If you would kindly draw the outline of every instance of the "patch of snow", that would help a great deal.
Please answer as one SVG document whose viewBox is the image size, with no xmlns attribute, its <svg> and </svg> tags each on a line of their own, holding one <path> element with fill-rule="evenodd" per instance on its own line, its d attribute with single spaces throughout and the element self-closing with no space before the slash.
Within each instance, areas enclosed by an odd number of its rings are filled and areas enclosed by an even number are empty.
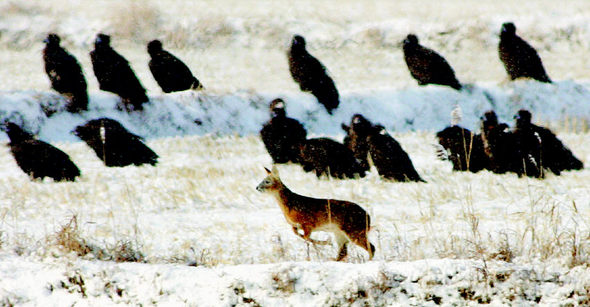
<svg viewBox="0 0 590 307">
<path fill-rule="evenodd" d="M 419 130 L 438 131 L 451 124 L 451 111 L 458 105 L 463 113 L 462 126 L 477 131 L 481 114 L 488 110 L 495 109 L 500 120 L 512 124 L 512 117 L 519 109 L 524 108 L 532 112 L 534 121 L 553 122 L 573 119 L 590 120 L 590 91 L 586 85 L 570 81 L 565 81 L 548 84 L 525 80 L 497 86 L 487 84 L 469 85 L 461 92 L 442 86 L 415 87 L 398 89 L 371 89 L 343 93 L 340 105 L 331 117 L 312 95 L 305 93 L 258 93 L 250 91 L 240 91 L 230 94 L 222 94 L 188 91 L 170 94 L 152 95 L 144 111 L 131 114 L 117 110 L 118 96 L 104 92 L 93 92 L 90 96 L 89 110 L 80 114 L 71 114 L 64 111 L 65 100 L 55 92 L 23 91 L 0 92 L 0 120 L 13 120 L 48 141 L 77 141 L 69 132 L 76 126 L 88 120 L 103 116 L 117 120 L 133 132 L 146 138 L 157 138 L 173 136 L 214 134 L 219 135 L 244 135 L 257 134 L 262 125 L 268 118 L 268 103 L 277 96 L 286 100 L 288 116 L 301 120 L 310 133 L 318 135 L 342 135 L 341 123 L 348 123 L 353 114 L 360 113 L 373 122 L 381 123 L 390 131 L 415 131 Z"/>
</svg>

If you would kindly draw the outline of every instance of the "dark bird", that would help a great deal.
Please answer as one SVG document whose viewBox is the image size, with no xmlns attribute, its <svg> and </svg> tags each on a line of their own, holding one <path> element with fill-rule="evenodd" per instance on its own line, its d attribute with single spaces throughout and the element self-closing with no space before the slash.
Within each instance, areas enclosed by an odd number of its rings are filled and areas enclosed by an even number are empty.
<svg viewBox="0 0 590 307">
<path fill-rule="evenodd" d="M 368 171 L 370 167 L 368 159 L 369 151 L 369 145 L 367 139 L 373 128 L 373 124 L 363 116 L 360 114 L 354 114 L 352 118 L 349 126 L 342 124 L 342 128 L 347 134 L 344 140 L 344 145 L 352 151 L 355 157 L 359 162 L 362 168 Z"/>
<path fill-rule="evenodd" d="M 445 59 L 433 50 L 420 45 L 417 36 L 413 34 L 410 34 L 404 39 L 403 43 L 404 59 L 413 78 L 417 80 L 419 85 L 436 84 L 449 86 L 457 90 L 461 90 L 462 86 L 455 76 L 454 71 Z"/>
<path fill-rule="evenodd" d="M 543 82 L 550 83 L 552 82 L 545 71 L 541 60 L 535 49 L 515 33 L 516 29 L 513 23 L 509 22 L 502 25 L 500 36 L 500 41 L 498 46 L 499 56 L 511 80 L 523 77 L 530 78 Z"/>
<path fill-rule="evenodd" d="M 583 168 L 583 163 L 577 158 L 573 154 L 570 149 L 565 146 L 549 129 L 532 124 L 531 121 L 532 116 L 530 112 L 526 110 L 519 110 L 515 117 L 516 121 L 516 128 L 514 132 L 517 137 L 517 144 L 522 153 L 524 154 L 523 159 L 528 158 L 535 167 L 533 170 L 527 169 L 527 174 L 532 171 L 536 177 L 543 177 L 544 169 L 548 169 L 556 175 L 560 175 L 561 171 L 572 170 L 579 170 Z"/>
<path fill-rule="evenodd" d="M 95 42 L 95 48 L 90 53 L 93 69 L 101 90 L 108 91 L 116 94 L 121 97 L 124 108 L 130 111 L 139 110 L 143 110 L 143 104 L 149 101 L 144 88 L 129 65 L 128 61 L 110 46 L 110 36 L 101 33 L 97 35 Z"/>
<path fill-rule="evenodd" d="M 419 175 L 414 167 L 410 158 L 398 142 L 391 136 L 387 132 L 384 127 L 380 125 L 375 125 L 368 137 L 369 151 L 371 159 L 381 177 L 388 179 L 404 182 L 410 181 L 421 182 L 425 182 Z"/>
<path fill-rule="evenodd" d="M 513 132 L 516 140 L 516 149 L 518 153 L 518 162 L 520 162 L 522 166 L 522 173 L 530 177 L 545 178 L 544 163 L 542 160 L 541 140 L 540 135 L 536 134 L 530 123 L 531 116 L 529 112 L 521 110 L 514 117 L 516 121 L 516 126 Z"/>
<path fill-rule="evenodd" d="M 161 41 L 157 40 L 153 40 L 147 44 L 147 50 L 151 58 L 148 65 L 154 78 L 165 93 L 195 89 L 197 90 L 202 89 L 202 85 L 196 77 L 195 78 L 189 68 L 179 59 L 167 51 L 163 49 Z"/>
<path fill-rule="evenodd" d="M 339 104 L 339 94 L 332 79 L 327 73 L 323 64 L 306 50 L 306 43 L 304 38 L 299 35 L 295 35 L 292 40 L 291 47 L 288 53 L 289 68 L 292 77 L 296 83 L 298 83 L 301 90 L 307 92 L 311 92 L 317 99 L 319 103 L 323 104 L 329 114 L 332 114 L 333 110 L 337 108 Z"/>
<path fill-rule="evenodd" d="M 43 51 L 43 58 L 45 66 L 45 70 L 51 82 L 51 85 L 54 90 L 67 97 L 69 101 L 67 107 L 67 111 L 75 113 L 87 110 L 88 103 L 87 84 L 81 67 L 76 58 L 60 46 L 60 37 L 54 33 L 50 33 L 44 41 L 46 45 Z"/>
<path fill-rule="evenodd" d="M 307 132 L 302 124 L 296 120 L 286 116 L 285 103 L 281 98 L 276 98 L 270 104 L 270 110 L 271 118 L 263 127 L 260 131 L 261 138 L 266 148 L 274 163 L 283 163 L 292 162 L 297 163 L 299 155 L 299 145 L 306 140 Z"/>
<path fill-rule="evenodd" d="M 439 143 L 444 149 L 444 158 L 450 160 L 453 165 L 453 170 L 458 171 L 469 171 L 475 173 L 484 169 L 489 169 L 489 160 L 485 153 L 482 141 L 480 135 L 474 134 L 469 130 L 456 125 L 452 125 L 436 133 Z"/>
<path fill-rule="evenodd" d="M 7 122 L 3 128 L 10 139 L 10 150 L 18 165 L 27 175 L 33 179 L 42 179 L 45 177 L 49 177 L 56 181 L 75 181 L 76 177 L 80 176 L 80 171 L 67 154 L 52 145 L 34 138 L 33 135 L 25 131 L 15 123 Z"/>
<path fill-rule="evenodd" d="M 490 170 L 496 173 L 514 172 L 521 176 L 525 174 L 522 159 L 518 149 L 515 135 L 509 129 L 508 125 L 504 123 L 499 123 L 496 113 L 493 111 L 487 111 L 481 119 L 481 137 L 483 144 L 485 153 L 489 160 L 490 166 Z"/>
<path fill-rule="evenodd" d="M 300 153 L 299 162 L 302 166 L 305 172 L 309 172 L 314 171 L 317 177 L 324 175 L 328 175 L 338 179 L 348 178 L 365 177 L 365 171 L 349 149 L 342 144 L 328 138 L 313 138 L 305 141 L 300 147 Z"/>
<path fill-rule="evenodd" d="M 142 142 L 142 138 L 130 132 L 126 129 L 118 122 L 112 119 L 106 118 L 98 118 L 100 119 L 91 120 L 84 124 L 76 127 L 73 133 L 88 144 L 94 151 L 99 159 L 103 161 L 106 166 L 111 167 L 122 167 L 130 165 L 139 165 L 146 164 L 155 165 L 158 161 L 158 155 Z"/>
</svg>

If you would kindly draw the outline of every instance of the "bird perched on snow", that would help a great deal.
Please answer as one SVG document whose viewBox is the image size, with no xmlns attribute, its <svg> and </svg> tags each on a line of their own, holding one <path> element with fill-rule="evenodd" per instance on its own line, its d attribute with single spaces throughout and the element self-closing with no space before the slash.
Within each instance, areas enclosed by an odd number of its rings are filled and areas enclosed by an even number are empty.
<svg viewBox="0 0 590 307">
<path fill-rule="evenodd" d="M 445 59 L 433 50 L 420 45 L 417 36 L 413 34 L 409 34 L 403 41 L 403 45 L 404 59 L 413 78 L 417 80 L 419 85 L 436 84 L 449 86 L 457 90 L 461 90 L 462 86 L 455 76 L 454 71 Z"/>
<path fill-rule="evenodd" d="M 299 86 L 302 91 L 309 92 L 317 98 L 318 102 L 324 105 L 328 113 L 332 114 L 333 110 L 337 108 L 339 104 L 339 94 L 332 79 L 327 73 L 323 64 L 306 50 L 306 43 L 304 38 L 299 35 L 295 35 L 292 40 L 291 46 L 288 55 L 289 68 L 292 77 Z"/>
<path fill-rule="evenodd" d="M 103 161 L 106 166 L 113 167 L 124 167 L 132 164 L 137 165 L 148 164 L 153 165 L 157 164 L 158 155 L 142 142 L 142 138 L 130 132 L 126 129 L 118 122 L 112 119 L 106 118 L 98 118 L 100 119 L 91 120 L 84 124 L 76 127 L 73 133 L 81 139 L 86 142 L 88 146 L 92 148 L 98 157 Z"/>
<path fill-rule="evenodd" d="M 368 136 L 367 141 L 369 145 L 369 150 L 370 156 L 380 176 L 387 179 L 404 182 L 410 181 L 421 182 L 425 182 L 419 175 L 414 167 L 412 162 L 409 156 L 401 146 L 398 141 L 388 134 L 384 127 L 380 125 L 377 125 L 372 128 L 371 132 Z"/>
<path fill-rule="evenodd" d="M 148 65 L 154 78 L 165 93 L 188 90 L 189 89 L 202 89 L 202 85 L 196 77 L 192 73 L 185 63 L 167 51 L 163 49 L 161 41 L 157 40 L 153 40 L 147 44 L 147 50 L 151 58 Z"/>
<path fill-rule="evenodd" d="M 87 84 L 81 67 L 76 58 L 60 46 L 60 37 L 54 33 L 50 33 L 44 41 L 46 45 L 43 51 L 43 58 L 45 66 L 45 70 L 51 82 L 52 88 L 61 94 L 67 97 L 69 101 L 67 106 L 67 110 L 74 113 L 87 110 L 88 103 Z"/>
<path fill-rule="evenodd" d="M 129 65 L 128 61 L 110 46 L 110 36 L 100 33 L 96 37 L 94 50 L 90 52 L 93 69 L 101 90 L 108 91 L 116 94 L 121 97 L 124 108 L 130 111 L 139 110 L 143 110 L 143 104 L 149 101 L 144 88 Z"/>
<path fill-rule="evenodd" d="M 25 131 L 15 123 L 7 122 L 3 127 L 10 139 L 9 145 L 11 152 L 19 167 L 28 175 L 34 179 L 42 179 L 45 177 L 49 177 L 56 181 L 75 181 L 76 177 L 80 176 L 80 172 L 77 166 L 71 161 L 69 156 L 59 149 L 45 142 L 35 139 L 32 134 Z"/>
<path fill-rule="evenodd" d="M 529 78 L 548 83 L 552 82 L 548 76 L 544 68 L 541 60 L 536 50 L 524 40 L 517 35 L 515 25 L 511 22 L 507 22 L 502 25 L 500 36 L 500 41 L 498 46 L 499 56 L 511 80 L 524 77 Z"/>
<path fill-rule="evenodd" d="M 440 146 L 437 146 L 437 156 L 442 160 L 449 160 L 453 165 L 453 171 L 469 171 L 475 173 L 484 169 L 490 169 L 490 164 L 489 159 L 485 152 L 482 137 L 478 134 L 474 134 L 468 129 L 459 126 L 463 116 L 462 108 L 457 104 L 451 112 L 451 125 L 436 133 L 437 140 Z"/>
<path fill-rule="evenodd" d="M 317 177 L 324 175 L 342 179 L 347 178 L 353 179 L 359 177 L 364 177 L 366 171 L 355 157 L 352 151 L 342 144 L 331 139 L 327 138 L 312 138 L 305 141 L 300 147 L 300 153 L 299 162 L 306 172 L 314 171 Z"/>
<path fill-rule="evenodd" d="M 532 124 L 531 121 L 532 116 L 530 112 L 526 110 L 519 110 L 515 116 L 516 122 L 516 129 L 514 130 L 517 140 L 517 145 L 519 149 L 523 154 L 522 159 L 530 166 L 526 169 L 527 175 L 542 178 L 544 169 L 547 169 L 559 176 L 562 170 L 579 170 L 583 168 L 583 163 L 577 158 L 573 154 L 570 149 L 565 146 L 549 129 Z"/>
<path fill-rule="evenodd" d="M 484 169 L 489 169 L 489 160 L 485 153 L 483 144 L 480 135 L 472 133 L 470 130 L 461 127 L 457 125 L 452 125 L 436 133 L 439 144 L 443 147 L 443 154 L 441 158 L 452 161 L 454 171 L 469 171 L 475 173 Z"/>
<path fill-rule="evenodd" d="M 355 157 L 359 162 L 364 170 L 368 171 L 370 167 L 368 159 L 369 151 L 369 146 L 367 139 L 373 128 L 373 124 L 361 114 L 354 114 L 349 125 L 342 124 L 341 127 L 347 134 L 343 141 L 344 145 L 352 151 Z"/>
<path fill-rule="evenodd" d="M 499 123 L 496 113 L 492 110 L 486 112 L 481 118 L 481 137 L 483 144 L 485 153 L 489 159 L 490 165 L 490 170 L 496 173 L 516 172 L 520 177 L 524 172 L 523 162 L 520 158 L 521 156 L 518 150 L 515 135 L 509 129 L 508 125 L 504 123 Z"/>
<path fill-rule="evenodd" d="M 306 140 L 307 132 L 300 122 L 292 118 L 286 117 L 285 103 L 281 98 L 276 98 L 270 104 L 270 108 L 271 118 L 263 127 L 260 131 L 260 135 L 263 142 L 274 163 L 298 162 L 299 152 L 299 145 Z"/>
</svg>

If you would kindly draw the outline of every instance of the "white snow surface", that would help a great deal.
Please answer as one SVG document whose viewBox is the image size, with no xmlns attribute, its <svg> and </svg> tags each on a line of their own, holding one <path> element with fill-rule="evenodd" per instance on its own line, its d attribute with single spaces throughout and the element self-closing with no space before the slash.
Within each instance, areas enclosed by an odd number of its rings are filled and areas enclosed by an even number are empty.
<svg viewBox="0 0 590 307">
<path fill-rule="evenodd" d="M 21 305 L 68 306 L 80 303 L 93 306 L 118 305 L 203 306 L 428 306 L 461 304 L 474 305 L 490 302 L 490 298 L 496 295 L 515 298 L 492 302 L 492 306 L 511 305 L 527 306 L 536 301 L 542 305 L 551 306 L 566 304 L 576 305 L 584 288 L 590 281 L 588 270 L 579 267 L 572 270 L 565 270 L 539 263 L 533 266 L 540 271 L 535 271 L 528 267 L 505 263 L 489 263 L 488 272 L 504 282 L 473 288 L 474 279 L 485 279 L 481 264 L 476 261 L 464 261 L 444 259 L 433 259 L 410 262 L 372 262 L 363 264 L 298 262 L 252 265 L 220 266 L 212 269 L 174 265 L 123 264 L 76 261 L 65 263 L 40 263 L 25 261 L 0 255 L 0 271 L 4 274 L 16 266 L 21 268 L 18 274 L 6 274 L 0 282 L 0 295 L 14 304 Z M 567 286 L 559 288 L 555 285 L 560 283 Z M 562 299 L 571 293 L 571 298 Z"/>
<path fill-rule="evenodd" d="M 17 166 L 7 147 L 0 146 L 0 306 L 405 306 L 473 306 L 488 303 L 492 306 L 590 306 L 590 156 L 588 124 L 590 117 L 590 84 L 586 64 L 590 47 L 588 0 L 556 1 L 309 1 L 205 1 L 183 0 L 151 1 L 15 1 L 0 1 L 0 123 L 12 120 L 68 153 L 83 174 L 76 182 L 31 181 Z M 357 112 L 386 127 L 409 154 L 418 172 L 428 183 L 400 183 L 381 180 L 374 168 L 365 178 L 354 180 L 319 179 L 295 165 L 279 165 L 282 179 L 294 191 L 308 196 L 352 200 L 370 212 L 373 226 L 369 239 L 378 247 L 374 260 L 368 261 L 365 250 L 350 245 L 347 263 L 335 263 L 336 246 L 309 246 L 292 233 L 273 198 L 254 190 L 271 161 L 256 133 L 268 118 L 268 103 L 278 96 L 286 101 L 288 115 L 301 121 L 312 136 L 323 135 L 342 139 L 341 125 Z M 478 132 L 479 116 L 493 108 L 501 120 L 513 125 L 513 116 L 521 107 L 532 111 L 534 122 L 552 126 L 562 140 L 585 163 L 586 169 L 538 180 L 507 174 L 453 172 L 449 162 L 435 159 L 433 133 L 451 124 L 451 111 L 460 106 L 463 126 Z M 70 132 L 76 126 L 97 117 L 112 117 L 140 136 L 160 155 L 158 166 L 108 168 Z M 88 55 L 97 32 L 112 34 L 114 47 L 127 57 L 151 97 L 144 111 L 131 114 L 117 110 L 118 96 L 98 90 Z M 41 43 L 49 31 L 61 34 L 64 46 L 77 57 L 86 72 L 90 97 L 89 111 L 78 114 L 64 112 L 64 98 L 52 91 L 42 70 Z M 289 76 L 284 53 L 294 33 L 305 35 L 310 51 L 325 64 L 341 92 L 341 104 L 331 117 L 312 95 L 299 92 Z M 498 32 L 503 21 L 517 23 L 517 32 L 537 49 L 554 84 L 545 84 L 527 80 L 499 83 L 506 75 L 497 55 Z M 446 57 L 466 87 L 461 93 L 443 86 L 418 87 L 405 68 L 400 42 L 409 33 L 416 33 L 423 44 Z M 146 42 L 159 37 L 173 53 L 185 61 L 208 90 L 162 94 L 147 68 Z M 79 236 L 94 250 L 81 256 L 56 243 L 57 233 L 76 215 Z M 103 251 L 112 256 L 121 242 L 143 257 L 137 262 L 115 262 L 98 254 Z M 0 143 L 8 141 L 0 131 Z M 313 234 L 323 240 L 326 233 Z"/>
<path fill-rule="evenodd" d="M 518 108 L 530 109 L 536 121 L 550 122 L 571 121 L 587 122 L 590 118 L 590 92 L 587 84 L 565 81 L 547 84 L 523 80 L 505 84 L 476 84 L 461 92 L 441 86 L 379 89 L 343 93 L 340 106 L 331 117 L 310 94 L 242 91 L 231 94 L 189 91 L 172 94 L 152 95 L 144 111 L 129 114 L 117 109 L 118 97 L 104 92 L 91 92 L 89 110 L 77 115 L 63 111 L 65 100 L 54 92 L 26 91 L 0 92 L 0 119 L 14 121 L 65 150 L 82 170 L 83 176 L 76 183 L 31 182 L 17 167 L 6 149 L 0 153 L 3 189 L 0 193 L 0 305 L 48 306 L 81 305 L 308 306 L 393 306 L 476 305 L 480 303 L 523 305 L 587 304 L 589 299 L 590 269 L 587 265 L 572 265 L 563 254 L 571 237 L 581 250 L 574 259 L 587 259 L 588 211 L 587 170 L 534 182 L 511 175 L 452 173 L 448 162 L 434 160 L 432 132 L 449 125 L 452 111 L 459 104 L 463 115 L 461 125 L 477 131 L 479 118 L 485 110 L 494 109 L 508 124 Z M 285 98 L 288 115 L 301 121 L 312 135 L 342 136 L 341 126 L 356 112 L 386 126 L 406 148 L 419 172 L 429 183 L 385 183 L 373 172 L 361 180 L 327 181 L 302 172 L 296 165 L 281 166 L 289 186 L 312 195 L 350 199 L 365 205 L 377 225 L 371 235 L 378 248 L 376 259 L 367 262 L 365 252 L 353 246 L 349 263 L 333 263 L 334 248 L 306 249 L 304 243 L 293 235 L 273 201 L 253 189 L 270 160 L 256 135 L 268 116 L 268 102 L 277 97 Z M 118 120 L 131 131 L 144 137 L 161 157 L 157 167 L 106 168 L 70 131 L 84 121 L 105 116 Z M 121 263 L 97 259 L 92 253 L 82 257 L 62 251 L 51 243 L 56 233 L 72 215 L 78 215 L 82 236 L 92 245 L 105 249 L 127 239 L 144 255 L 143 263 Z M 468 215 L 471 209 L 480 218 L 479 227 L 488 252 L 485 261 L 473 255 Z M 558 236 L 555 258 L 543 259 L 527 235 L 529 227 L 534 227 L 544 242 L 552 242 L 551 235 Z M 504 262 L 490 256 L 506 236 L 505 243 L 519 252 L 511 262 Z M 577 146 L 573 149 L 588 164 L 590 153 Z M 475 201 L 471 206 L 468 199 L 472 184 Z M 521 190 L 537 191 L 523 198 Z M 580 136 L 568 135 L 565 143 Z"/>
<path fill-rule="evenodd" d="M 222 135 L 238 134 L 243 135 L 256 134 L 268 117 L 268 103 L 278 96 L 287 102 L 287 114 L 303 123 L 310 133 L 320 135 L 342 135 L 341 124 L 349 122 L 353 114 L 360 113 L 372 121 L 383 125 L 390 131 L 402 132 L 423 130 L 438 131 L 451 124 L 451 111 L 458 105 L 462 109 L 463 119 L 460 125 L 473 130 L 478 130 L 480 116 L 487 110 L 495 110 L 501 120 L 511 124 L 513 115 L 521 108 L 530 110 L 536 122 L 554 122 L 579 119 L 590 120 L 590 91 L 587 84 L 565 81 L 548 84 L 527 80 L 496 85 L 490 84 L 467 85 L 463 91 L 459 92 L 447 87 L 433 85 L 421 87 L 374 89 L 342 93 L 339 107 L 331 117 L 312 95 L 304 93 L 292 93 L 239 91 L 231 94 L 222 94 L 188 91 L 170 94 L 151 95 L 144 111 L 130 114 L 117 109 L 119 97 L 105 92 L 93 92 L 90 96 L 89 110 L 80 114 L 71 114 L 63 111 L 65 100 L 56 92 L 24 91 L 0 92 L 0 121 L 10 120 L 22 125 L 46 141 L 77 141 L 76 137 L 69 132 L 76 126 L 98 117 L 109 117 L 119 121 L 131 131 L 146 138 L 207 134 Z"/>
</svg>

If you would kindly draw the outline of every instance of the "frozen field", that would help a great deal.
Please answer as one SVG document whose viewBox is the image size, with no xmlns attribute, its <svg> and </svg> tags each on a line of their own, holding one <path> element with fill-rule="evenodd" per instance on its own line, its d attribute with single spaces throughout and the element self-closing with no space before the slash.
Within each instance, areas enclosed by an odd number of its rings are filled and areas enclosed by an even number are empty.
<svg viewBox="0 0 590 307">
<path fill-rule="evenodd" d="M 50 86 L 43 72 L 41 53 L 43 39 L 49 30 L 61 34 L 63 43 L 82 63 L 91 89 L 99 88 L 92 73 L 89 55 L 96 33 L 100 31 L 112 34 L 112 45 L 128 59 L 142 82 L 150 91 L 160 92 L 148 69 L 147 41 L 160 37 L 166 48 L 183 59 L 209 90 L 226 93 L 244 89 L 263 91 L 270 89 L 297 91 L 297 87 L 289 76 L 285 53 L 293 34 L 298 33 L 307 37 L 310 52 L 318 57 L 330 71 L 340 91 L 376 88 L 415 87 L 416 83 L 410 76 L 404 63 L 400 42 L 410 32 L 417 34 L 423 44 L 440 52 L 454 68 L 458 79 L 464 83 L 487 82 L 499 83 L 507 78 L 497 54 L 498 36 L 502 22 L 514 21 L 518 33 L 537 48 L 549 75 L 554 80 L 587 80 L 589 67 L 586 60 L 590 47 L 590 26 L 587 21 L 590 10 L 590 2 L 583 0 L 569 0 L 565 6 L 553 0 L 526 1 L 518 4 L 508 0 L 462 1 L 455 0 L 445 1 L 419 0 L 415 1 L 357 0 L 325 1 L 302 0 L 294 2 L 285 0 L 244 1 L 232 0 L 208 1 L 176 0 L 78 1 L 68 0 L 44 1 L 40 0 L 18 1 L 7 0 L 0 2 L 0 90 L 28 89 L 44 89 Z"/>
<path fill-rule="evenodd" d="M 410 154 L 419 173 L 429 183 L 394 183 L 381 180 L 374 170 L 365 178 L 357 180 L 319 180 L 296 165 L 279 165 L 284 182 L 296 192 L 307 195 L 351 200 L 365 207 L 375 223 L 370 238 L 378 249 L 374 261 L 366 262 L 367 254 L 353 246 L 347 264 L 333 263 L 337 248 L 330 246 L 309 246 L 293 235 L 274 200 L 253 189 L 266 174 L 262 167 L 272 163 L 255 131 L 267 117 L 264 107 L 252 107 L 259 95 L 211 96 L 187 92 L 169 96 L 154 96 L 142 116 L 129 116 L 113 110 L 116 98 L 100 93 L 93 94 L 90 111 L 76 116 L 58 112 L 47 118 L 33 103 L 1 111 L 29 123 L 29 128 L 66 151 L 84 173 L 76 183 L 31 182 L 16 166 L 7 148 L 0 152 L 0 243 L 0 294 L 4 304 L 72 304 L 80 301 L 91 305 L 126 304 L 262 305 L 317 305 L 460 304 L 483 302 L 525 304 L 539 302 L 549 305 L 565 302 L 580 304 L 588 301 L 590 232 L 589 171 L 570 172 L 540 180 L 488 173 L 452 173 L 450 163 L 435 159 L 433 130 L 409 132 L 413 126 L 405 125 L 393 134 Z M 86 145 L 76 141 L 68 132 L 77 124 L 102 114 L 117 118 L 140 134 L 157 136 L 148 139 L 148 143 L 161 157 L 158 167 L 105 168 Z M 372 101 L 373 108 L 365 113 L 395 128 L 395 120 L 405 121 L 392 106 L 367 92 L 354 97 L 344 96 L 342 106 L 331 119 L 315 104 L 290 105 L 290 113 L 296 113 L 315 135 L 343 136 L 336 128 L 347 120 L 361 101 Z M 587 108 L 566 85 L 551 85 L 557 100 L 578 110 L 582 118 L 552 110 L 552 103 L 530 106 L 534 114 L 556 114 L 554 126 L 560 137 L 584 162 L 590 160 L 589 136 L 583 114 Z M 451 90 L 434 87 L 407 92 L 392 91 L 387 96 L 401 104 L 409 94 L 418 108 L 427 108 L 431 96 L 457 95 Z M 20 93 L 4 92 L 3 106 L 18 98 L 24 103 L 36 97 L 58 111 L 61 101 L 49 92 Z M 475 122 L 476 104 L 471 104 L 467 93 L 455 100 L 464 105 L 464 122 Z M 450 115 L 436 117 L 437 112 L 423 112 L 430 125 L 444 127 Z M 485 88 L 495 100 L 510 92 L 510 88 Z M 205 115 L 219 120 L 196 125 L 190 119 Z M 542 91 L 537 83 L 518 83 L 527 92 Z M 245 105 L 239 114 L 225 111 L 236 104 Z M 439 109 L 451 108 L 455 102 L 438 103 Z M 191 98 L 197 106 L 186 105 Z"/>
<path fill-rule="evenodd" d="M 588 242 L 590 204 L 588 200 L 590 173 L 586 170 L 544 180 L 519 179 L 513 175 L 452 173 L 450 165 L 434 158 L 432 132 L 395 134 L 411 156 L 418 171 L 428 183 L 393 183 L 380 180 L 373 169 L 368 177 L 358 180 L 319 180 L 294 165 L 279 166 L 285 183 L 295 191 L 307 195 L 345 199 L 357 202 L 369 211 L 375 223 L 370 237 L 377 248 L 376 258 L 367 264 L 365 251 L 351 247 L 350 264 L 331 263 L 337 249 L 329 246 L 309 247 L 292 233 L 273 199 L 255 191 L 254 187 L 264 176 L 263 166 L 270 166 L 270 159 L 257 137 L 189 137 L 152 140 L 148 144 L 163 157 L 157 167 L 106 168 L 83 143 L 58 143 L 78 164 L 84 175 L 77 183 L 32 182 L 18 170 L 7 150 L 0 152 L 0 168 L 2 172 L 1 208 L 2 251 L 0 255 L 0 290 L 5 303 L 57 303 L 84 301 L 91 304 L 116 303 L 173 303 L 188 302 L 198 305 L 231 304 L 248 297 L 262 305 L 343 304 L 356 301 L 380 304 L 419 302 L 438 296 L 446 303 L 482 299 L 508 303 L 544 302 L 550 305 L 562 301 L 577 302 L 588 299 Z M 574 152 L 588 162 L 587 134 L 561 134 Z M 142 262 L 146 264 L 116 264 L 112 260 Z"/>
<path fill-rule="evenodd" d="M 576 0 L 563 5 L 550 0 L 532 1 L 515 5 L 510 1 L 259 1 L 254 5 L 248 1 L 37 1 L 1 1 L 0 16 L 0 120 L 11 119 L 67 152 L 83 173 L 76 183 L 32 182 L 17 167 L 7 147 L 0 146 L 0 305 L 98 306 L 113 305 L 274 306 L 509 305 L 581 306 L 590 304 L 590 170 L 568 172 L 542 180 L 481 172 L 476 174 L 452 172 L 450 163 L 436 159 L 434 133 L 449 124 L 451 110 L 458 104 L 463 110 L 463 125 L 476 131 L 480 114 L 494 108 L 502 120 L 512 125 L 512 115 L 520 108 L 531 109 L 534 121 L 551 127 L 587 166 L 590 161 L 590 81 L 585 57 L 590 54 L 590 1 Z M 334 246 L 310 246 L 292 233 L 274 199 L 255 190 L 271 161 L 256 133 L 268 118 L 267 103 L 275 97 L 284 97 L 289 115 L 302 121 L 312 136 L 344 137 L 339 126 L 358 112 L 385 126 L 409 154 L 425 183 L 397 183 L 380 180 L 374 168 L 365 179 L 353 180 L 318 179 L 295 165 L 278 165 L 283 180 L 295 193 L 355 201 L 370 213 L 374 226 L 369 238 L 378 249 L 372 262 L 362 249 L 351 246 L 347 263 L 332 262 L 338 252 Z M 106 168 L 91 150 L 69 133 L 76 125 L 100 116 L 115 118 L 140 136 L 161 156 L 157 167 Z M 113 34 L 113 46 L 129 59 L 152 100 L 142 114 L 129 115 L 115 110 L 116 96 L 98 90 L 88 55 L 97 31 Z M 41 59 L 42 41 L 49 30 L 61 33 L 65 46 L 80 60 L 88 81 L 91 100 L 88 112 L 77 115 L 63 113 L 63 100 L 50 90 Z M 342 95 L 341 107 L 330 117 L 309 94 L 300 93 L 288 73 L 285 51 L 293 33 L 301 33 L 308 39 L 310 51 L 328 67 Z M 518 33 L 536 46 L 555 85 L 526 81 L 508 82 L 496 51 L 500 26 L 506 20 L 515 21 Z M 399 43 L 409 31 L 418 34 L 423 44 L 441 52 L 453 66 L 460 81 L 470 84 L 462 93 L 438 86 L 418 87 L 405 68 Z M 159 37 L 170 51 L 184 59 L 208 90 L 163 95 L 148 70 L 145 43 Z M 317 239 L 329 238 L 328 234 L 318 233 Z"/>
<path fill-rule="evenodd" d="M 116 303 L 193 303 L 199 305 L 231 304 L 248 297 L 262 305 L 303 304 L 345 304 L 349 302 L 419 302 L 439 296 L 444 303 L 482 299 L 508 303 L 539 301 L 549 304 L 587 299 L 589 282 L 587 264 L 590 204 L 587 185 L 590 175 L 586 170 L 544 180 L 519 179 L 512 175 L 452 173 L 448 164 L 433 159 L 433 133 L 407 133 L 396 136 L 408 151 L 427 184 L 383 182 L 373 171 L 367 178 L 356 180 L 319 180 L 294 165 L 280 166 L 286 185 L 302 194 L 351 200 L 363 205 L 375 219 L 371 239 L 379 250 L 373 262 L 365 263 L 366 256 L 362 250 L 353 247 L 349 262 L 362 264 L 330 264 L 337 250 L 332 247 L 309 248 L 292 234 L 274 200 L 253 190 L 271 161 L 257 137 L 192 137 L 159 139 L 148 142 L 162 157 L 158 167 L 131 167 L 123 169 L 107 169 L 83 143 L 58 144 L 71 155 L 83 172 L 83 177 L 76 183 L 33 183 L 18 170 L 7 151 L 0 152 L 0 167 L 3 171 L 1 198 L 2 251 L 0 255 L 1 293 L 5 303 L 56 303 L 83 301 L 91 304 Z M 589 134 L 562 134 L 564 141 L 583 159 L 588 160 L 590 152 L 585 144 Z M 139 261 L 147 264 L 119 264 L 96 259 Z M 77 227 L 70 222 L 76 215 Z"/>
</svg>

